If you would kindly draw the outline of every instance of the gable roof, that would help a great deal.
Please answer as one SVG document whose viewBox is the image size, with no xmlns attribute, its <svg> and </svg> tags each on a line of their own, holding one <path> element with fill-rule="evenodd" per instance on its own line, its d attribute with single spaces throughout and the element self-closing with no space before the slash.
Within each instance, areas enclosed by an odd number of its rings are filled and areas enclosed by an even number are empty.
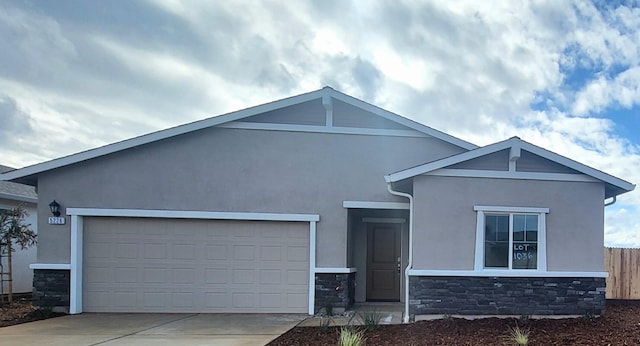
<svg viewBox="0 0 640 346">
<path fill-rule="evenodd" d="M 87 160 L 180 135 L 215 126 L 240 120 L 263 113 L 275 110 L 316 99 L 323 99 L 323 104 L 326 99 L 334 98 L 427 135 L 444 141 L 467 150 L 474 149 L 478 146 L 434 129 L 340 92 L 328 87 L 322 89 L 225 114 L 155 132 L 81 152 L 8 172 L 0 175 L 0 180 L 8 180 L 19 181 L 31 185 L 35 184 L 35 176 L 39 173 Z"/>
<path fill-rule="evenodd" d="M 608 185 L 605 191 L 605 198 L 609 198 L 620 194 L 634 190 L 635 185 L 601 171 L 524 141 L 517 137 L 514 137 L 509 139 L 452 156 L 430 162 L 414 167 L 390 174 L 385 176 L 385 180 L 389 183 L 393 183 L 448 167 L 453 165 L 489 155 L 506 149 L 510 149 L 509 159 L 514 161 L 518 159 L 520 155 L 520 150 L 524 150 L 556 163 L 560 164 L 576 171 L 603 182 Z M 518 177 L 514 174 L 514 178 Z"/>
<path fill-rule="evenodd" d="M 32 186 L 17 183 L 6 181 L 0 181 L 0 198 L 19 201 L 22 202 L 26 202 L 37 203 L 37 195 L 34 187 Z M 14 168 L 6 166 L 0 165 L 0 174 L 8 172 L 15 170 Z"/>
</svg>

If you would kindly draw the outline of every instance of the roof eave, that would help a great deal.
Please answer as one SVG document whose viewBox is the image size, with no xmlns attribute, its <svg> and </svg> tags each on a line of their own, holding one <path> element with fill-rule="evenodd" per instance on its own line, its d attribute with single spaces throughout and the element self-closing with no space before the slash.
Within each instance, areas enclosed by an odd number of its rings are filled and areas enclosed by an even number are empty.
<svg viewBox="0 0 640 346">
<path fill-rule="evenodd" d="M 515 146 L 534 154 L 558 163 L 599 180 L 620 190 L 617 195 L 635 190 L 635 185 L 622 179 L 616 177 L 568 158 L 545 149 L 534 145 L 515 137 L 483 147 L 477 149 L 452 156 L 384 176 L 387 183 L 392 183 L 418 176 L 449 166 L 486 155 Z M 609 195 L 605 198 L 613 197 L 613 195 Z"/>
<path fill-rule="evenodd" d="M 38 200 L 37 197 L 24 196 L 12 194 L 4 193 L 0 193 L 0 199 L 4 199 L 30 203 L 37 204 Z"/>
<path fill-rule="evenodd" d="M 335 90 L 329 87 L 325 87 L 321 89 L 233 112 L 154 132 L 118 142 L 33 165 L 5 173 L 0 175 L 0 180 L 15 181 L 21 178 L 28 178 L 20 181 L 33 186 L 39 173 L 106 155 L 138 146 L 226 123 L 293 105 L 320 98 L 327 95 L 403 125 L 468 150 L 478 148 L 475 145 L 416 122 Z"/>
</svg>

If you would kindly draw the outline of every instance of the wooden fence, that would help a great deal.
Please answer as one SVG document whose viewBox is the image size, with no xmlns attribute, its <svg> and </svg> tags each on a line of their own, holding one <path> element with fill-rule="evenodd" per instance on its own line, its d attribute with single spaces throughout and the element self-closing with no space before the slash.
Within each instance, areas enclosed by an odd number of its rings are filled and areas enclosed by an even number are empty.
<svg viewBox="0 0 640 346">
<path fill-rule="evenodd" d="M 640 299 L 640 248 L 635 249 L 629 248 L 605 248 L 605 270 L 608 271 L 609 275 L 606 281 L 606 299 Z"/>
</svg>

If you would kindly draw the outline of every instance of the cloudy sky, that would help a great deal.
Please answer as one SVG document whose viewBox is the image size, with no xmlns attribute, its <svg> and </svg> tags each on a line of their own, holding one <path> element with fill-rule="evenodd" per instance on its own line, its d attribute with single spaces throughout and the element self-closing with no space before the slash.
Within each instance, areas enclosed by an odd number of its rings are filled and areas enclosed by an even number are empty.
<svg viewBox="0 0 640 346">
<path fill-rule="evenodd" d="M 633 1 L 409 1 L 192 1 L 164 0 L 134 1 L 0 1 L 0 41 L 4 47 L 0 56 L 0 164 L 22 167 L 165 128 L 329 86 L 480 146 L 515 136 L 577 160 L 636 184 L 640 182 L 640 4 Z M 640 246 L 640 189 L 620 197 L 615 205 L 606 208 L 605 246 Z"/>
</svg>

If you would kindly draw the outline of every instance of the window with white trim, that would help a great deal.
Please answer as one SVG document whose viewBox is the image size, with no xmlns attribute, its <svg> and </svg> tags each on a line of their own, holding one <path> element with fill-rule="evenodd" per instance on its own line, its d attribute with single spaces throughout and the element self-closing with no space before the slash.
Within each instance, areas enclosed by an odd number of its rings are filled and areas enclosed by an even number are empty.
<svg viewBox="0 0 640 346">
<path fill-rule="evenodd" d="M 475 206 L 474 210 L 478 213 L 477 218 L 476 243 L 475 270 L 529 270 L 546 271 L 546 214 L 550 211 L 546 208 L 504 207 L 491 206 Z"/>
</svg>

